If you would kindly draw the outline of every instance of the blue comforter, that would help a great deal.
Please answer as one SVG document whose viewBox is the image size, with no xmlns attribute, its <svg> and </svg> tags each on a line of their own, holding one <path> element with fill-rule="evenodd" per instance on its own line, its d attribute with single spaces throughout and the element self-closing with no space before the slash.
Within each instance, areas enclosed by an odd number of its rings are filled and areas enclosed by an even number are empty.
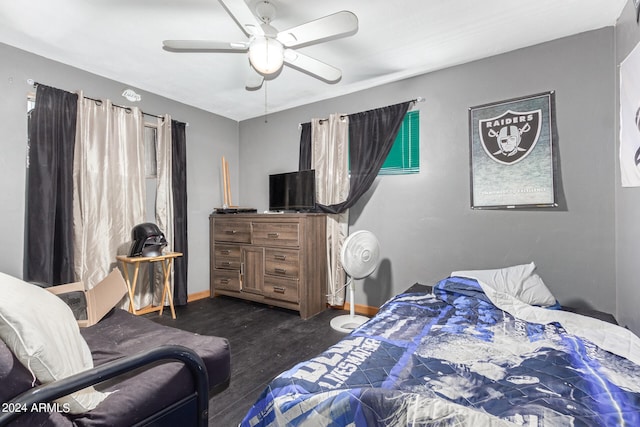
<svg viewBox="0 0 640 427">
<path fill-rule="evenodd" d="M 567 333 L 558 323 L 543 325 L 525 322 L 495 307 L 475 280 L 451 276 L 437 284 L 433 294 L 406 293 L 395 297 L 385 304 L 374 318 L 320 355 L 281 374 L 271 382 L 243 420 L 241 426 L 290 426 L 305 425 L 330 426 L 449 426 L 457 425 L 594 426 L 640 426 L 640 366 L 624 358 L 601 349 L 589 341 Z"/>
</svg>

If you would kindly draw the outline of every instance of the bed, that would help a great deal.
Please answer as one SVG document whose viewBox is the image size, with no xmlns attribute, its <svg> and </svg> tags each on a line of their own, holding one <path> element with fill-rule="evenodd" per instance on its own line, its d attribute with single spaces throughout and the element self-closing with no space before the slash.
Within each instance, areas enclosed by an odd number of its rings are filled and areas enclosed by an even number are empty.
<svg viewBox="0 0 640 427">
<path fill-rule="evenodd" d="M 373 318 L 318 356 L 297 365 L 273 379 L 241 422 L 241 426 L 321 425 L 326 426 L 503 426 L 640 426 L 640 340 L 633 333 L 617 325 L 563 310 L 534 271 L 535 264 L 509 269 L 457 272 L 437 283 L 431 292 L 417 292 L 415 287 L 389 300 Z"/>
</svg>

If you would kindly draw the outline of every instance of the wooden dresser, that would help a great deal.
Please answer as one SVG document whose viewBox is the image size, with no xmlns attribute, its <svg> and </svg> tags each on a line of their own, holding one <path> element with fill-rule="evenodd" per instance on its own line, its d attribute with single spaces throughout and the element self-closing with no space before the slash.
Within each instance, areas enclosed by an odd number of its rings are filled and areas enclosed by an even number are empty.
<svg viewBox="0 0 640 427">
<path fill-rule="evenodd" d="M 322 214 L 292 214 L 210 214 L 210 284 L 211 296 L 226 295 L 298 311 L 304 320 L 326 309 L 327 279 L 326 240 L 326 216 Z"/>
</svg>

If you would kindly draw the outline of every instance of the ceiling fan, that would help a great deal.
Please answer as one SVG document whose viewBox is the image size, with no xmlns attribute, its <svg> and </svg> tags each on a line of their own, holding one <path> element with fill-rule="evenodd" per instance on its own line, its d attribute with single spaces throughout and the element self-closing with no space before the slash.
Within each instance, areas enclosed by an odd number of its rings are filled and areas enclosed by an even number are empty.
<svg viewBox="0 0 640 427">
<path fill-rule="evenodd" d="M 258 90 L 262 85 L 265 78 L 270 79 L 278 75 L 284 64 L 328 83 L 335 83 L 341 79 L 343 73 L 337 68 L 300 52 L 294 49 L 301 47 L 352 35 L 358 31 L 358 17 L 350 11 L 341 11 L 285 30 L 279 31 L 270 24 L 275 16 L 275 6 L 268 0 L 258 1 L 254 15 L 244 0 L 218 0 L 249 39 L 248 41 L 230 42 L 207 40 L 163 40 L 163 49 L 173 52 L 248 52 L 250 73 L 245 87 L 249 90 Z"/>
</svg>

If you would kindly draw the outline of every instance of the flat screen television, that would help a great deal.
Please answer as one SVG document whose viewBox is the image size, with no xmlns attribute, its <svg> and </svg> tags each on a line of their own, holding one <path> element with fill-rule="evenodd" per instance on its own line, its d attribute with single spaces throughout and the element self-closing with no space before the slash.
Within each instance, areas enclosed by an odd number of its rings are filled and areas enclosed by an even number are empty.
<svg viewBox="0 0 640 427">
<path fill-rule="evenodd" d="M 269 175 L 269 211 L 314 211 L 316 206 L 315 177 L 315 169 Z"/>
</svg>

